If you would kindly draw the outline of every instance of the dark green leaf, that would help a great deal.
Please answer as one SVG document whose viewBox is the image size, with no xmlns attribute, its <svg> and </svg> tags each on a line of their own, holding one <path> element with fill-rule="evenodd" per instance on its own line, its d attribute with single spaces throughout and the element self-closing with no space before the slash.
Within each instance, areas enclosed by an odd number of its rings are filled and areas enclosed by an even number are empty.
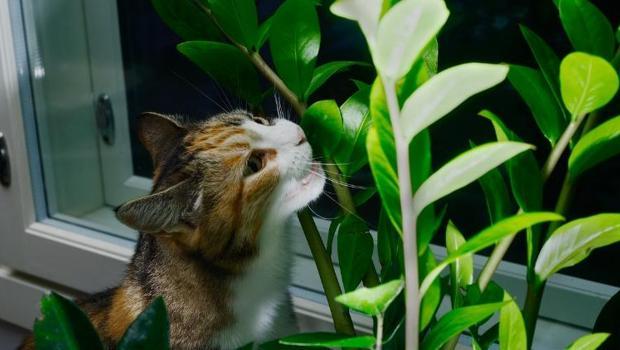
<svg viewBox="0 0 620 350">
<path fill-rule="evenodd" d="M 420 330 L 424 330 L 431 322 L 434 318 L 440 303 L 443 296 L 442 293 L 441 282 L 439 279 L 435 279 L 428 290 L 428 291 L 423 297 L 420 306 Z M 419 273 L 421 278 L 423 278 L 438 265 L 431 250 L 427 249 L 419 258 Z"/>
<path fill-rule="evenodd" d="M 571 153 L 569 160 L 569 172 L 572 178 L 576 178 L 582 173 L 588 169 L 616 155 L 620 154 L 620 116 L 616 116 L 595 128 L 582 137 L 576 145 Z"/>
<path fill-rule="evenodd" d="M 317 55 L 319 50 L 320 42 L 319 22 L 313 2 L 309 0 L 295 0 L 284 2 L 275 14 L 271 29 L 270 43 L 273 60 L 279 75 L 286 84 L 301 100 L 312 79 Z"/>
<path fill-rule="evenodd" d="M 326 248 L 329 255 L 331 256 L 331 255 L 333 251 L 333 241 L 337 231 L 338 227 L 344 218 L 344 216 L 340 216 L 330 221 L 331 222 L 328 230 L 328 234 Z"/>
<path fill-rule="evenodd" d="M 505 184 L 503 176 L 499 169 L 493 169 L 486 174 L 479 178 L 479 182 L 484 193 L 490 220 L 491 223 L 496 222 L 510 215 L 512 208 L 509 195 Z M 470 147 L 474 148 L 475 144 L 470 140 Z"/>
<path fill-rule="evenodd" d="M 188 41 L 193 40 L 220 40 L 221 36 L 218 29 L 209 17 L 191 1 L 167 0 L 151 0 L 153 7 L 164 22 L 169 27 L 184 40 Z"/>
<path fill-rule="evenodd" d="M 300 124 L 304 131 L 308 140 L 313 147 L 318 147 L 325 157 L 330 157 L 335 150 L 338 143 L 339 143 L 343 133 L 343 122 L 341 114 L 337 104 L 332 100 L 323 100 L 315 103 L 308 108 L 305 113 Z M 325 135 L 330 135 L 330 142 L 324 142 Z"/>
<path fill-rule="evenodd" d="M 368 187 L 358 192 L 353 195 L 353 201 L 356 207 L 360 206 L 364 204 L 374 196 L 376 195 L 377 191 L 378 190 L 374 187 Z"/>
<path fill-rule="evenodd" d="M 387 216 L 385 209 L 381 207 L 377 232 L 377 247 L 379 260 L 382 266 L 389 267 L 394 264 L 400 268 L 402 257 L 402 242 L 400 236 Z M 401 274 L 399 270 L 398 277 Z"/>
<path fill-rule="evenodd" d="M 366 223 L 357 217 L 352 215 L 347 215 L 339 226 L 337 238 L 338 242 L 338 252 L 341 275 L 345 292 L 352 291 L 358 286 L 372 262 L 372 256 L 374 244 Z"/>
<path fill-rule="evenodd" d="M 404 286 L 404 280 L 398 279 L 370 288 L 363 287 L 351 292 L 337 296 L 335 300 L 350 308 L 362 312 L 368 315 L 374 316 L 379 315 L 384 313 L 390 304 L 400 293 Z"/>
<path fill-rule="evenodd" d="M 280 340 L 280 343 L 285 345 L 317 347 L 331 347 L 354 348 L 370 348 L 374 346 L 376 339 L 372 336 L 361 336 L 353 337 L 346 335 L 322 332 L 318 332 L 316 333 L 307 333 L 290 336 Z"/>
<path fill-rule="evenodd" d="M 254 67 L 242 53 L 238 49 L 231 45 L 222 43 L 207 41 L 188 41 L 177 45 L 178 52 L 180 52 L 220 84 L 233 93 L 248 101 L 251 105 L 256 105 L 260 104 L 262 97 L 257 73 Z M 228 67 L 223 70 L 222 67 Z"/>
<path fill-rule="evenodd" d="M 118 350 L 165 350 L 169 349 L 169 325 L 167 312 L 165 304 L 161 297 L 157 297 L 134 321 L 125 332 L 118 345 Z"/>
<path fill-rule="evenodd" d="M 254 0 L 207 0 L 208 5 L 216 19 L 218 23 L 228 35 L 247 48 L 252 48 L 257 42 L 258 28 L 256 4 Z"/>
<path fill-rule="evenodd" d="M 73 302 L 55 293 L 51 293 L 41 299 L 41 308 L 42 318 L 36 320 L 34 326 L 34 336 L 37 349 L 77 350 L 84 349 L 104 350 L 97 333 L 90 322 L 88 318 L 80 308 Z"/>
<path fill-rule="evenodd" d="M 304 95 L 304 100 L 308 100 L 311 95 L 326 82 L 329 78 L 335 74 L 347 69 L 353 65 L 357 64 L 361 64 L 361 62 L 351 61 L 332 61 L 317 67 L 314 70 L 312 78 L 307 90 Z"/>
<path fill-rule="evenodd" d="M 421 346 L 422 350 L 434 350 L 438 349 L 449 340 L 463 331 L 499 310 L 505 303 L 494 303 L 492 304 L 486 304 L 464 307 L 452 310 L 443 316 L 431 330 L 424 339 Z"/>
<path fill-rule="evenodd" d="M 508 77 L 510 82 L 520 95 L 528 106 L 539 128 L 546 138 L 550 141 L 552 145 L 556 143 L 565 128 L 566 122 L 564 119 L 561 108 L 554 99 L 553 94 L 546 82 L 542 74 L 538 71 L 525 66 L 511 65 Z"/>
<path fill-rule="evenodd" d="M 560 17 L 564 28 L 575 50 L 587 52 L 611 60 L 615 46 L 613 30 L 609 21 L 599 9 L 587 0 L 561 0 L 559 3 Z"/>
<path fill-rule="evenodd" d="M 270 36 L 270 32 L 273 21 L 273 17 L 270 17 L 261 24 L 258 29 L 257 40 L 257 44 L 256 42 L 255 48 L 257 51 L 261 49 Z"/>
</svg>

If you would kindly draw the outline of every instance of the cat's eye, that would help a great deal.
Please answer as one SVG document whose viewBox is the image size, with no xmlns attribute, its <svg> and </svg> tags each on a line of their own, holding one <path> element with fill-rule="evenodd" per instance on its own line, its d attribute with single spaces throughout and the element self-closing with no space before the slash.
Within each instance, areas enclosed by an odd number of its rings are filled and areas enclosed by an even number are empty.
<svg viewBox="0 0 620 350">
<path fill-rule="evenodd" d="M 254 152 L 248 159 L 244 170 L 244 176 L 249 176 L 258 172 L 264 167 L 263 159 L 262 154 Z"/>
<path fill-rule="evenodd" d="M 262 117 L 257 117 L 255 116 L 251 119 L 253 119 L 253 121 L 259 124 L 265 125 L 268 126 L 272 124 L 267 119 Z"/>
</svg>

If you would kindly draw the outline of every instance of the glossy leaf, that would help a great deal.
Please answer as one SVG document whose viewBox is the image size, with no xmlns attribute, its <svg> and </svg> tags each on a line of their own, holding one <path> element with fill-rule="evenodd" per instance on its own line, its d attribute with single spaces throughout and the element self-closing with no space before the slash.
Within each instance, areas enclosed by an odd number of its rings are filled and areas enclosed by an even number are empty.
<svg viewBox="0 0 620 350">
<path fill-rule="evenodd" d="M 556 100 L 543 75 L 538 71 L 525 66 L 511 65 L 508 77 L 509 81 L 526 103 L 543 135 L 550 141 L 552 145 L 555 144 L 563 132 L 566 124 L 561 107 Z"/>
<path fill-rule="evenodd" d="M 594 350 L 599 348 L 607 339 L 611 335 L 608 333 L 593 333 L 595 334 L 590 334 L 583 336 L 570 345 L 566 350 Z"/>
<path fill-rule="evenodd" d="M 536 60 L 544 78 L 565 120 L 569 119 L 564 110 L 560 92 L 559 79 L 559 72 L 560 60 L 556 54 L 542 38 L 525 26 L 521 25 L 520 27 L 522 34 L 527 42 Z"/>
<path fill-rule="evenodd" d="M 395 280 L 370 288 L 363 287 L 356 290 L 336 297 L 336 301 L 350 308 L 372 316 L 375 316 L 384 313 L 392 301 L 397 297 L 404 287 L 404 281 L 399 279 L 400 280 Z"/>
<path fill-rule="evenodd" d="M 314 333 L 304 333 L 286 337 L 281 339 L 278 343 L 285 345 L 310 347 L 359 348 L 370 348 L 374 346 L 376 339 L 372 336 L 359 336 L 353 337 L 349 335 L 344 335 L 332 333 L 320 332 Z"/>
<path fill-rule="evenodd" d="M 507 302 L 500 310 L 499 330 L 499 344 L 500 350 L 527 350 L 527 338 L 525 324 L 520 310 L 517 304 L 508 293 L 504 293 L 504 301 Z"/>
<path fill-rule="evenodd" d="M 491 315 L 500 309 L 505 303 L 494 303 L 463 307 L 452 310 L 441 317 L 437 323 L 426 336 L 422 342 L 421 349 L 426 350 L 434 350 L 438 349 L 449 340 L 483 319 Z"/>
<path fill-rule="evenodd" d="M 613 30 L 609 21 L 601 11 L 589 1 L 585 0 L 559 0 L 560 18 L 565 31 L 569 38 L 575 50 L 587 52 L 594 55 L 600 56 L 606 59 L 611 59 L 615 47 Z"/>
<path fill-rule="evenodd" d="M 388 78 L 394 82 L 406 74 L 410 69 L 416 59 L 429 42 L 434 38 L 448 18 L 449 12 L 443 1 L 429 0 L 410 0 L 397 3 L 383 16 L 378 27 L 376 49 L 371 52 L 377 69 L 383 77 Z"/>
<path fill-rule="evenodd" d="M 315 68 L 313 74 L 312 78 L 307 90 L 304 95 L 304 100 L 308 100 L 311 95 L 326 82 L 329 78 L 335 74 L 345 70 L 356 64 L 360 64 L 362 62 L 350 61 L 333 61 L 324 64 Z"/>
<path fill-rule="evenodd" d="M 572 118 L 576 119 L 605 105 L 611 100 L 618 90 L 618 76 L 614 68 L 606 61 L 599 57 L 580 52 L 574 52 L 565 57 L 562 61 L 560 68 L 560 80 L 562 97 L 565 105 L 572 114 Z"/>
<path fill-rule="evenodd" d="M 151 3 L 157 13 L 164 22 L 169 27 L 179 36 L 184 40 L 188 41 L 193 40 L 219 40 L 221 36 L 218 29 L 206 13 L 202 11 L 191 1 L 165 0 L 151 0 Z"/>
<path fill-rule="evenodd" d="M 457 259 L 466 254 L 471 254 L 490 246 L 497 242 L 503 238 L 517 233 L 526 228 L 543 222 L 563 220 L 563 217 L 557 214 L 549 212 L 538 212 L 534 213 L 524 213 L 507 218 L 488 227 L 472 237 L 462 245 L 456 251 L 449 255 L 423 279 L 420 288 L 420 294 L 423 295 L 433 281 L 441 272 L 444 268 Z"/>
<path fill-rule="evenodd" d="M 218 24 L 221 26 L 225 33 L 247 48 L 251 48 L 257 43 L 258 31 L 258 24 L 256 4 L 254 0 L 207 0 L 208 6 L 217 20 Z"/>
<path fill-rule="evenodd" d="M 492 223 L 496 222 L 510 215 L 512 211 L 512 207 L 508 191 L 506 187 L 503 175 L 499 169 L 493 169 L 478 179 L 484 194 L 490 221 Z M 470 141 L 471 149 L 476 146 Z"/>
<path fill-rule="evenodd" d="M 270 32 L 270 44 L 273 61 L 279 75 L 286 84 L 299 98 L 303 98 L 313 76 L 316 58 L 320 47 L 320 34 L 318 18 L 313 1 L 309 0 L 295 0 L 293 1 L 285 1 L 275 13 Z"/>
<path fill-rule="evenodd" d="M 564 268 L 572 266 L 587 258 L 593 249 L 603 247 L 620 241 L 620 214 L 600 214 L 572 221 L 556 229 L 543 246 L 536 262 L 535 269 L 538 281 L 542 282 L 554 273 Z"/>
<path fill-rule="evenodd" d="M 438 65 L 438 43 L 437 39 L 433 39 L 422 52 L 421 56 L 414 64 L 409 72 L 401 79 L 397 83 L 398 99 L 401 106 L 413 92 L 437 73 Z"/>
<path fill-rule="evenodd" d="M 325 157 L 330 157 L 335 150 L 338 143 L 342 137 L 343 123 L 341 114 L 338 106 L 334 100 L 323 100 L 313 103 L 305 112 L 300 124 L 305 133 L 308 140 L 313 147 L 319 147 Z M 325 135 L 330 135 L 330 142 L 323 142 Z"/>
<path fill-rule="evenodd" d="M 468 63 L 447 69 L 434 76 L 414 92 L 405 102 L 402 111 L 400 125 L 406 138 L 409 142 L 420 132 L 444 116 L 470 97 L 503 81 L 508 71 L 508 66 L 478 63 Z"/>
<path fill-rule="evenodd" d="M 331 256 L 333 252 L 333 242 L 337 231 L 339 226 L 344 218 L 344 216 L 339 216 L 332 220 L 331 219 L 330 225 L 328 229 L 328 234 L 326 246 L 326 249 L 329 255 Z"/>
<path fill-rule="evenodd" d="M 34 338 L 37 349 L 66 349 L 73 350 L 86 349 L 103 350 L 100 338 L 87 317 L 81 309 L 73 302 L 55 293 L 52 293 L 42 298 L 41 303 L 41 309 L 42 317 L 36 320 L 34 326 Z"/>
<path fill-rule="evenodd" d="M 253 105 L 260 104 L 262 97 L 262 93 L 260 88 L 258 75 L 254 67 L 242 53 L 238 49 L 231 45 L 223 43 L 208 41 L 188 41 L 177 45 L 177 50 L 199 67 L 213 79 L 230 91 L 244 99 Z M 227 67 L 227 69 L 222 69 L 222 67 Z"/>
<path fill-rule="evenodd" d="M 378 26 L 381 14 L 383 2 L 382 0 L 337 0 L 329 7 L 332 13 L 338 16 L 352 20 L 357 21 L 366 39 L 372 52 L 375 45 Z"/>
<path fill-rule="evenodd" d="M 473 256 L 470 254 L 466 254 L 454 261 L 450 266 L 452 280 L 461 288 L 473 283 L 473 275 L 474 271 L 473 262 Z M 452 222 L 450 220 L 446 228 L 446 247 L 448 255 L 449 255 L 457 251 L 466 241 L 463 236 Z"/>
<path fill-rule="evenodd" d="M 430 286 L 427 293 L 424 295 L 420 304 L 420 325 L 419 323 L 420 330 L 424 330 L 433 320 L 443 297 L 442 290 L 441 281 L 437 278 Z M 419 272 L 420 278 L 423 278 L 438 265 L 433 254 L 430 249 L 426 249 L 424 253 L 419 256 Z"/>
<path fill-rule="evenodd" d="M 347 215 L 339 226 L 337 239 L 338 241 L 338 254 L 341 274 L 344 290 L 346 292 L 352 291 L 358 286 L 372 262 L 373 247 L 374 247 L 373 239 L 369 232 L 366 223 L 357 217 L 352 215 Z"/>
<path fill-rule="evenodd" d="M 402 241 L 400 236 L 387 216 L 385 209 L 381 208 L 377 230 L 377 248 L 379 260 L 383 267 L 390 266 L 394 264 L 400 265 L 400 261 L 402 257 Z"/>
<path fill-rule="evenodd" d="M 260 50 L 268 39 L 270 35 L 271 27 L 273 23 L 273 17 L 270 17 L 267 19 L 262 23 L 261 24 L 258 29 L 257 38 L 255 46 L 256 51 Z"/>
<path fill-rule="evenodd" d="M 427 205 L 469 184 L 507 160 L 524 151 L 532 148 L 528 144 L 506 141 L 508 142 L 498 142 L 485 144 L 463 153 L 449 162 L 438 170 L 426 180 L 414 195 L 413 204 L 413 210 L 415 218 Z"/>
<path fill-rule="evenodd" d="M 165 350 L 169 349 L 169 325 L 167 312 L 165 304 L 162 298 L 158 297 L 136 318 L 125 332 L 118 345 L 118 350 L 137 350 L 142 349 Z"/>
<path fill-rule="evenodd" d="M 585 171 L 594 166 L 616 155 L 620 154 L 620 116 L 616 116 L 593 129 L 581 138 L 575 146 L 569 158 L 569 173 L 572 178 L 576 178 Z"/>
</svg>

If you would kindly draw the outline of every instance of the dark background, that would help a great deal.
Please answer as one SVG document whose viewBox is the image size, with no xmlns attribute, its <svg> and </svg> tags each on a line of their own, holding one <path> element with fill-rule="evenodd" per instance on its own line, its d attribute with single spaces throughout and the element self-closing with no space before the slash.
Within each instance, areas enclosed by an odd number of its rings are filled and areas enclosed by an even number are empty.
<svg viewBox="0 0 620 350">
<path fill-rule="evenodd" d="M 176 51 L 175 46 L 182 40 L 163 24 L 147 0 L 117 1 L 118 5 L 132 140 L 134 173 L 149 177 L 153 174 L 150 159 L 135 137 L 135 117 L 145 110 L 184 115 L 189 119 L 202 119 L 223 111 L 245 106 L 238 98 L 230 95 Z M 533 57 L 519 30 L 518 24 L 524 24 L 544 38 L 562 58 L 572 50 L 562 28 L 555 5 L 550 0 L 446 0 L 451 14 L 439 37 L 439 69 L 470 61 L 514 63 L 536 67 Z M 541 165 L 549 151 L 549 145 L 538 130 L 526 105 L 508 83 L 503 83 L 490 91 L 477 95 L 432 127 L 433 163 L 435 169 L 468 148 L 470 139 L 478 144 L 495 140 L 490 123 L 475 114 L 486 107 L 499 115 L 511 129 L 527 142 L 537 145 L 536 155 Z M 567 217 L 578 218 L 601 212 L 620 212 L 620 159 L 615 158 L 584 174 L 577 184 L 574 200 Z M 318 64 L 334 60 L 370 60 L 363 37 L 355 23 L 330 15 L 326 2 L 318 8 L 321 24 L 322 38 Z M 473 184 L 440 202 L 437 207 L 447 206 L 447 216 L 468 236 L 489 225 L 484 197 L 479 184 Z M 586 262 L 562 272 L 578 277 L 620 286 L 620 271 L 614 266 L 620 266 L 620 245 L 596 250 Z M 375 73 L 363 67 L 336 76 L 315 95 L 313 99 L 334 98 L 341 103 L 356 90 L 350 79 L 354 78 L 371 83 Z M 546 209 L 553 209 L 561 183 L 566 161 L 561 161 L 546 187 Z M 594 0 L 595 4 L 608 16 L 615 29 L 620 22 L 620 5 L 614 0 Z M 313 209 L 320 215 L 333 218 L 337 209 L 331 199 L 333 190 L 326 188 L 326 195 Z M 507 255 L 507 260 L 523 263 L 525 248 L 524 235 L 520 235 Z M 282 1 L 258 0 L 260 20 L 268 17 Z M 378 212 L 378 200 L 373 200 L 362 209 L 362 216 L 375 224 Z M 366 169 L 350 181 L 361 185 L 369 183 L 371 174 Z M 602 114 L 610 118 L 620 110 L 617 98 Z M 273 99 L 267 99 L 264 107 L 267 112 L 274 110 Z M 443 232 L 438 232 L 436 242 L 443 245 Z M 269 59 L 269 50 L 264 48 L 262 53 Z"/>
</svg>

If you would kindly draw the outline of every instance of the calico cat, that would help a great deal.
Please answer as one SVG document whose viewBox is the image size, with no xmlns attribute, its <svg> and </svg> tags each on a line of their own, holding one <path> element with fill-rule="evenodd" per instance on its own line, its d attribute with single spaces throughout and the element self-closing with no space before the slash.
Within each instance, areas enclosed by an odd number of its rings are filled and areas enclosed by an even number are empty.
<svg viewBox="0 0 620 350">
<path fill-rule="evenodd" d="M 78 301 L 93 323 L 107 347 L 112 349 L 132 322 L 156 296 L 162 296 L 169 312 L 171 349 L 233 349 L 253 341 L 263 341 L 295 332 L 296 324 L 288 291 L 292 260 L 291 243 L 286 233 L 290 216 L 320 195 L 324 185 L 324 174 L 320 166 L 312 162 L 312 151 L 300 127 L 284 119 L 267 120 L 241 111 L 218 115 L 202 123 L 184 123 L 174 117 L 152 113 L 142 115 L 139 122 L 139 138 L 151 155 L 155 167 L 152 194 L 121 205 L 116 212 L 118 220 L 140 232 L 136 250 L 120 286 Z M 24 350 L 33 348 L 32 337 L 23 344 Z"/>
</svg>

